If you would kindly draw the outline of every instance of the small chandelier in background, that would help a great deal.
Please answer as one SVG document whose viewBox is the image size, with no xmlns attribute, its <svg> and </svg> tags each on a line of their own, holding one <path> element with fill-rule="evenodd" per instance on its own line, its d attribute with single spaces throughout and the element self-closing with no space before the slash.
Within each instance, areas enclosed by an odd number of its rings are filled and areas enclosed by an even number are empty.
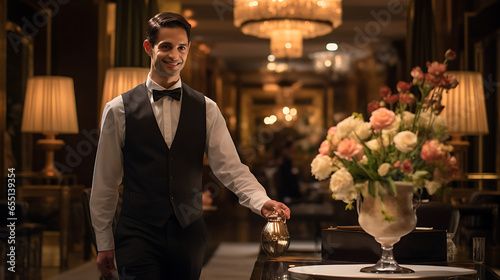
<svg viewBox="0 0 500 280">
<path fill-rule="evenodd" d="M 329 33 L 336 28 L 342 23 L 342 0 L 235 0 L 234 13 L 234 25 L 239 28 L 244 34 L 258 37 L 271 39 L 271 53 L 277 58 L 296 58 L 302 56 L 302 40 L 325 35 Z"/>
<path fill-rule="evenodd" d="M 308 56 L 313 60 L 315 71 L 319 73 L 324 72 L 330 70 L 342 75 L 348 73 L 351 67 L 351 62 L 352 58 L 348 55 L 343 53 L 334 53 L 329 51 L 320 52 L 312 53 Z"/>
</svg>

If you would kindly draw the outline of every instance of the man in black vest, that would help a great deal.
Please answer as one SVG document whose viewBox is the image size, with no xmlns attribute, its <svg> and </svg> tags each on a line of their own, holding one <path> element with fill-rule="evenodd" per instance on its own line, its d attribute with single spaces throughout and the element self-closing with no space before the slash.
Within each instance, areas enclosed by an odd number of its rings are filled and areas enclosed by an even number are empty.
<svg viewBox="0 0 500 280">
<path fill-rule="evenodd" d="M 221 182 L 238 196 L 240 203 L 264 217 L 274 209 L 282 210 L 289 219 L 291 210 L 284 204 L 270 199 L 263 188 L 240 160 L 220 111 L 213 101 L 181 82 L 180 73 L 185 64 L 190 46 L 190 25 L 182 16 L 172 13 L 160 13 L 149 20 L 147 38 L 142 45 L 151 59 L 151 68 L 146 82 L 107 103 L 103 113 L 100 138 L 96 158 L 90 207 L 92 220 L 96 235 L 98 250 L 97 262 L 105 276 L 115 271 L 114 260 L 115 254 L 119 274 L 126 279 L 142 280 L 167 279 L 199 279 L 205 247 L 208 242 L 210 234 L 202 216 L 202 172 L 204 152 L 212 170 Z M 117 186 L 124 182 L 122 211 L 113 237 L 112 224 L 118 196 Z"/>
</svg>

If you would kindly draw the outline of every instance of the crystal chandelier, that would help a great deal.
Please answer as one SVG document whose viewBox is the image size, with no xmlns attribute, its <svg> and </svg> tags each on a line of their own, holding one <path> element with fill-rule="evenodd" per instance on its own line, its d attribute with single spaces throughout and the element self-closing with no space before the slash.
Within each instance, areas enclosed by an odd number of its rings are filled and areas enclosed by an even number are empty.
<svg viewBox="0 0 500 280">
<path fill-rule="evenodd" d="M 341 6 L 342 0 L 234 0 L 234 25 L 239 28 L 244 34 L 258 37 L 271 39 L 271 53 L 277 58 L 282 58 L 287 57 L 294 58 L 302 56 L 302 40 L 316 37 L 326 35 L 339 26 L 342 22 L 342 10 Z"/>
</svg>

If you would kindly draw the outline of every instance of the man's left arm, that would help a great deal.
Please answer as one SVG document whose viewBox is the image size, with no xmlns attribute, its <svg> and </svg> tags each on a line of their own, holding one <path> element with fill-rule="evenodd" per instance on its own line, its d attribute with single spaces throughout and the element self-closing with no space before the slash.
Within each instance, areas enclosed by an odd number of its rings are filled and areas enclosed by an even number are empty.
<svg viewBox="0 0 500 280">
<path fill-rule="evenodd" d="M 248 167 L 241 162 L 235 146 L 228 130 L 224 119 L 216 104 L 212 100 L 207 99 L 207 126 L 206 149 L 208 162 L 215 176 L 230 190 L 238 196 L 240 204 L 251 209 L 254 212 L 265 217 L 274 209 L 284 211 L 287 218 L 290 218 L 290 210 L 285 204 L 270 199 L 267 194 L 264 188 L 250 171 Z"/>
</svg>

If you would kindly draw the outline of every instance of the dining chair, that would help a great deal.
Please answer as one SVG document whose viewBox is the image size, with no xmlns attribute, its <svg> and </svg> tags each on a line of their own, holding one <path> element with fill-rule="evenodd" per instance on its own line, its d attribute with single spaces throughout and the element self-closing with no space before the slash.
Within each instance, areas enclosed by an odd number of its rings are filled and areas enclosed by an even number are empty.
<svg viewBox="0 0 500 280">
<path fill-rule="evenodd" d="M 14 246 L 15 250 L 15 257 L 16 261 L 15 266 L 16 273 L 15 275 L 16 279 L 26 279 L 41 280 L 43 235 L 44 225 L 31 222 L 28 216 L 28 210 L 29 206 L 27 202 L 23 201 L 17 201 L 14 203 L 5 199 L 0 201 L 0 260 L 4 265 L 0 265 L 0 279 L 9 279 L 10 272 L 7 271 L 9 266 L 7 260 L 7 255 Z M 15 234 L 15 243 L 10 243 L 13 231 Z M 11 223 L 15 224 L 15 227 L 11 227 Z"/>
<path fill-rule="evenodd" d="M 420 204 L 416 211 L 417 215 L 417 227 L 431 227 L 437 230 L 445 230 L 449 233 L 454 235 L 457 231 L 459 223 L 460 218 L 460 214 L 457 208 L 447 203 L 436 201 L 427 201 Z"/>
<path fill-rule="evenodd" d="M 472 194 L 468 205 L 460 207 L 461 217 L 462 215 L 461 224 L 461 233 L 467 243 L 470 243 L 473 237 L 479 236 L 486 237 L 487 241 L 494 244 L 500 244 L 500 217 L 499 213 L 500 205 L 500 192 L 484 191 L 479 191 Z"/>
</svg>

